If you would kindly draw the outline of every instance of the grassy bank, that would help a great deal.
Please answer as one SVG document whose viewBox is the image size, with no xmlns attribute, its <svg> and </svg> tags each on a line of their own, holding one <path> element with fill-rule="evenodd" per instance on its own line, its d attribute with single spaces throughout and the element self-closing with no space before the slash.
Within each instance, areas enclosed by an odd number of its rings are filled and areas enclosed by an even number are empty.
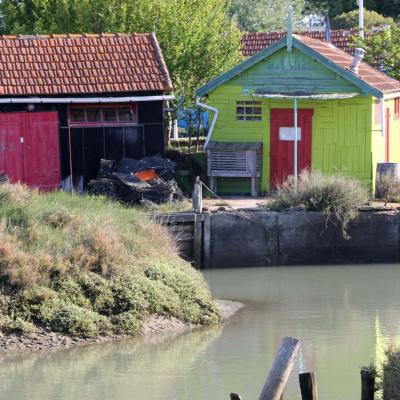
<svg viewBox="0 0 400 400">
<path fill-rule="evenodd" d="M 0 330 L 4 332 L 30 332 L 41 326 L 53 331 L 84 337 L 95 337 L 99 335 L 130 334 L 137 333 L 143 320 L 151 314 L 173 316 L 185 321 L 197 324 L 211 324 L 219 321 L 219 314 L 201 275 L 179 257 L 173 243 L 165 230 L 151 221 L 141 212 L 100 198 L 73 196 L 61 192 L 42 195 L 18 185 L 0 184 Z"/>
</svg>

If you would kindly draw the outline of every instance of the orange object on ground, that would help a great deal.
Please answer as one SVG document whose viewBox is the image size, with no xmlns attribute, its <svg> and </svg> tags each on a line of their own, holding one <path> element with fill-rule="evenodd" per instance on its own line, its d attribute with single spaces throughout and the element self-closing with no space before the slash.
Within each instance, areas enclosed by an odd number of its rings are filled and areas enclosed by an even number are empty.
<svg viewBox="0 0 400 400">
<path fill-rule="evenodd" d="M 135 173 L 134 175 L 143 181 L 148 181 L 153 179 L 157 177 L 157 175 L 154 169 L 149 169 L 141 171 Z"/>
</svg>

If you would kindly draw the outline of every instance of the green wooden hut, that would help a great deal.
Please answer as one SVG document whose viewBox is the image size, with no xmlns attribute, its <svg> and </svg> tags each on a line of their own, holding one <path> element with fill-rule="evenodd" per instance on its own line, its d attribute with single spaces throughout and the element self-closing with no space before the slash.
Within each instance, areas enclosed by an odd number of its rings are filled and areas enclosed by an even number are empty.
<svg viewBox="0 0 400 400">
<path fill-rule="evenodd" d="M 197 91 L 197 104 L 212 111 L 213 117 L 206 143 L 208 158 L 208 172 L 212 186 L 221 193 L 264 193 L 274 189 L 279 181 L 305 168 L 320 170 L 325 173 L 342 173 L 356 178 L 372 188 L 375 180 L 376 164 L 382 162 L 400 162 L 400 82 L 361 61 L 363 54 L 361 49 L 356 51 L 354 57 L 326 42 L 290 34 L 206 84 Z"/>
</svg>

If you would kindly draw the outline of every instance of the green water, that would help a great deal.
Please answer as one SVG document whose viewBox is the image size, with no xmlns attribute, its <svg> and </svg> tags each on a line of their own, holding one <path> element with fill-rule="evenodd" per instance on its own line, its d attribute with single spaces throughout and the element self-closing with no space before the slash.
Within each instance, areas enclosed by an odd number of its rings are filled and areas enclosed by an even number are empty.
<svg viewBox="0 0 400 400">
<path fill-rule="evenodd" d="M 187 399 L 193 400 L 228 399 L 231 391 L 239 392 L 245 399 L 257 399 L 273 358 L 273 354 L 283 335 L 298 337 L 303 345 L 299 360 L 285 394 L 285 399 L 300 399 L 296 376 L 300 372 L 317 371 L 320 399 L 325 400 L 360 399 L 359 366 L 382 359 L 385 346 L 400 341 L 400 265 L 358 266 L 268 268 L 206 271 L 205 275 L 216 297 L 242 301 L 246 306 L 222 327 L 201 330 L 177 336 L 157 336 L 150 339 L 139 339 L 60 351 L 50 354 L 35 354 L 3 359 L 0 364 L 0 400 L 79 400 Z"/>
</svg>

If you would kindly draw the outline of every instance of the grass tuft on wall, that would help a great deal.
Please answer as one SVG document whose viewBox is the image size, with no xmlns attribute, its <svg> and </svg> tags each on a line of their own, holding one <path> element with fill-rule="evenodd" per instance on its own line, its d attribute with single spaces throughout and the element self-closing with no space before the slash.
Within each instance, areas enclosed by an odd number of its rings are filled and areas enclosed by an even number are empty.
<svg viewBox="0 0 400 400">
<path fill-rule="evenodd" d="M 297 192 L 295 189 L 295 181 L 293 176 L 289 176 L 283 183 L 279 184 L 276 191 L 272 202 L 267 205 L 272 209 L 278 211 L 284 209 L 296 207 L 303 207 L 308 211 L 318 211 L 323 213 L 327 219 L 340 224 L 344 238 L 348 238 L 347 230 L 349 223 L 357 218 L 359 214 L 359 207 L 368 202 L 368 191 L 358 180 L 342 175 L 325 175 L 319 171 L 315 171 L 303 170 L 298 177 L 297 188 Z"/>
<path fill-rule="evenodd" d="M 143 212 L 97 197 L 71 195 L 63 192 L 40 194 L 23 186 L 4 183 L 0 185 L 0 332 L 32 332 L 39 326 L 54 331 L 82 337 L 95 337 L 99 335 L 136 334 L 147 316 L 155 314 L 175 317 L 194 324 L 213 324 L 220 320 L 219 312 L 200 273 L 180 258 L 174 245 L 166 230 L 149 219 Z"/>
</svg>

